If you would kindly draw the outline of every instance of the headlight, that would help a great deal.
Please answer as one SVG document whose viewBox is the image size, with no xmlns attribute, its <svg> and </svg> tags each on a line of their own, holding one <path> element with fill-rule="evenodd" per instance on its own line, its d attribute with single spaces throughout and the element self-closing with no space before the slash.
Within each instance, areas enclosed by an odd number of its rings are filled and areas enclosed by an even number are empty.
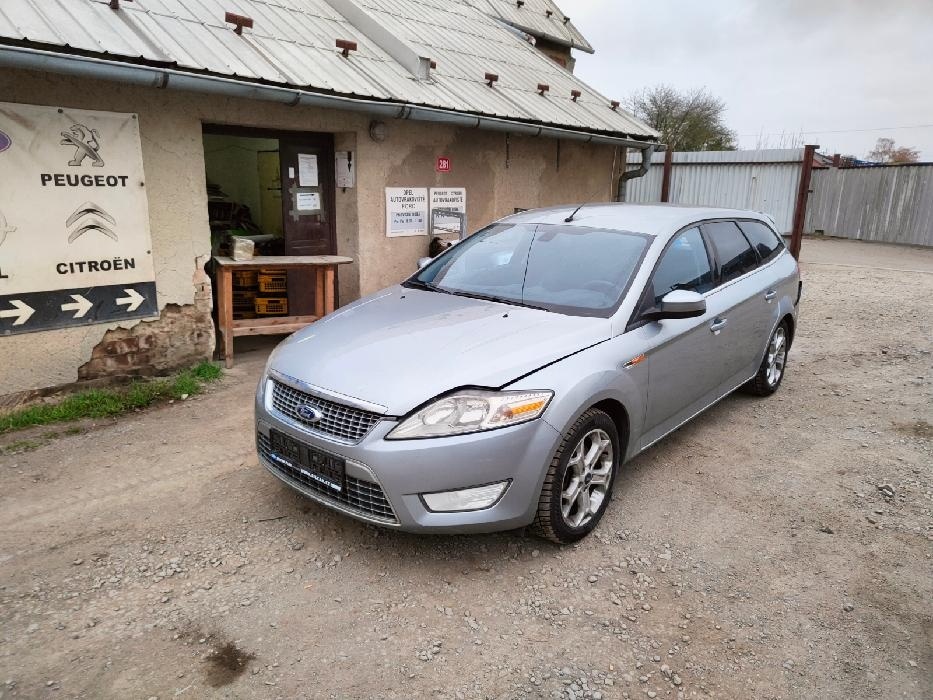
<svg viewBox="0 0 933 700">
<path fill-rule="evenodd" d="M 542 414 L 553 396 L 552 391 L 525 392 L 464 390 L 439 399 L 409 416 L 387 435 L 387 439 L 406 439 L 449 436 L 490 430 L 533 420 Z"/>
</svg>

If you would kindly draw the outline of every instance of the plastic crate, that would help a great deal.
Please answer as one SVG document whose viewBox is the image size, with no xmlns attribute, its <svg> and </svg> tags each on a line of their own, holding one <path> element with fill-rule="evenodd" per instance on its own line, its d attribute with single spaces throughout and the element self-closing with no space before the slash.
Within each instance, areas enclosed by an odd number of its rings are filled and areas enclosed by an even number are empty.
<svg viewBox="0 0 933 700">
<path fill-rule="evenodd" d="M 258 273 L 258 287 L 260 292 L 265 293 L 287 292 L 287 276 L 284 271 L 274 273 L 262 272 Z"/>
<path fill-rule="evenodd" d="M 257 293 L 255 290 L 235 290 L 233 292 L 233 303 L 234 307 L 241 306 L 247 306 L 253 308 Z"/>
<path fill-rule="evenodd" d="M 237 288 L 256 288 L 259 273 L 257 270 L 233 270 L 233 285 Z"/>
<path fill-rule="evenodd" d="M 259 297 L 255 299 L 255 311 L 258 315 L 265 316 L 276 316 L 287 315 L 288 311 L 288 300 L 284 297 Z"/>
</svg>

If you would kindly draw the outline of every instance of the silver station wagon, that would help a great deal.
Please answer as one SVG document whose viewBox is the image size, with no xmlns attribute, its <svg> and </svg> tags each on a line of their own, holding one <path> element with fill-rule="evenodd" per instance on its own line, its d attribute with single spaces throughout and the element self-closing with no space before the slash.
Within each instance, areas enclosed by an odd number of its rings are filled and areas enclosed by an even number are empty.
<svg viewBox="0 0 933 700">
<path fill-rule="evenodd" d="M 530 526 L 541 536 L 565 544 L 589 534 L 605 513 L 621 465 L 739 387 L 759 396 L 771 395 L 781 384 L 794 332 L 801 289 L 798 267 L 767 216 L 748 211 L 670 206 L 609 204 L 530 210 L 498 221 L 431 260 L 411 279 L 350 304 L 288 338 L 271 354 L 256 395 L 257 445 L 261 464 L 280 480 L 315 501 L 365 521 L 412 532 L 451 533 L 494 531 Z"/>
</svg>

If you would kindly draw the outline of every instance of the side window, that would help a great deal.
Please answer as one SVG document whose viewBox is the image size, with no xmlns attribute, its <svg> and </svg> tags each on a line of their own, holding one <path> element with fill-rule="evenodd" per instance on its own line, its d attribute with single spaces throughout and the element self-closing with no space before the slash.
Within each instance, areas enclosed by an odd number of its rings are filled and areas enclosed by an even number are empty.
<svg viewBox="0 0 933 700">
<path fill-rule="evenodd" d="M 783 241 L 780 238 L 771 228 L 761 222 L 753 221 L 742 221 L 738 224 L 757 253 L 763 262 L 768 261 L 776 257 L 784 247 Z"/>
<path fill-rule="evenodd" d="M 652 288 L 646 301 L 650 303 L 658 304 L 664 296 L 674 289 L 685 289 L 703 293 L 710 290 L 714 285 L 714 279 L 708 255 L 699 228 L 692 228 L 678 235 L 663 254 L 652 279 Z"/>
<path fill-rule="evenodd" d="M 728 282 L 754 269 L 758 264 L 758 259 L 756 254 L 749 244 L 742 232 L 734 222 L 716 222 L 703 225 L 704 230 L 709 238 L 717 257 L 720 268 L 720 284 Z"/>
</svg>

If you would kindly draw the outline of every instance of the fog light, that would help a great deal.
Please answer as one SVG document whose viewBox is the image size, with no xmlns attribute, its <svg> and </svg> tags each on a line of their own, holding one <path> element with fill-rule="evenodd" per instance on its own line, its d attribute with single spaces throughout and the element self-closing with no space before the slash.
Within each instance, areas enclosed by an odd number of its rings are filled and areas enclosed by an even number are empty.
<svg viewBox="0 0 933 700">
<path fill-rule="evenodd" d="M 473 488 L 454 491 L 421 494 L 422 499 L 429 510 L 433 512 L 459 512 L 481 510 L 493 506 L 503 495 L 510 482 L 505 481 L 497 483 Z"/>
</svg>

